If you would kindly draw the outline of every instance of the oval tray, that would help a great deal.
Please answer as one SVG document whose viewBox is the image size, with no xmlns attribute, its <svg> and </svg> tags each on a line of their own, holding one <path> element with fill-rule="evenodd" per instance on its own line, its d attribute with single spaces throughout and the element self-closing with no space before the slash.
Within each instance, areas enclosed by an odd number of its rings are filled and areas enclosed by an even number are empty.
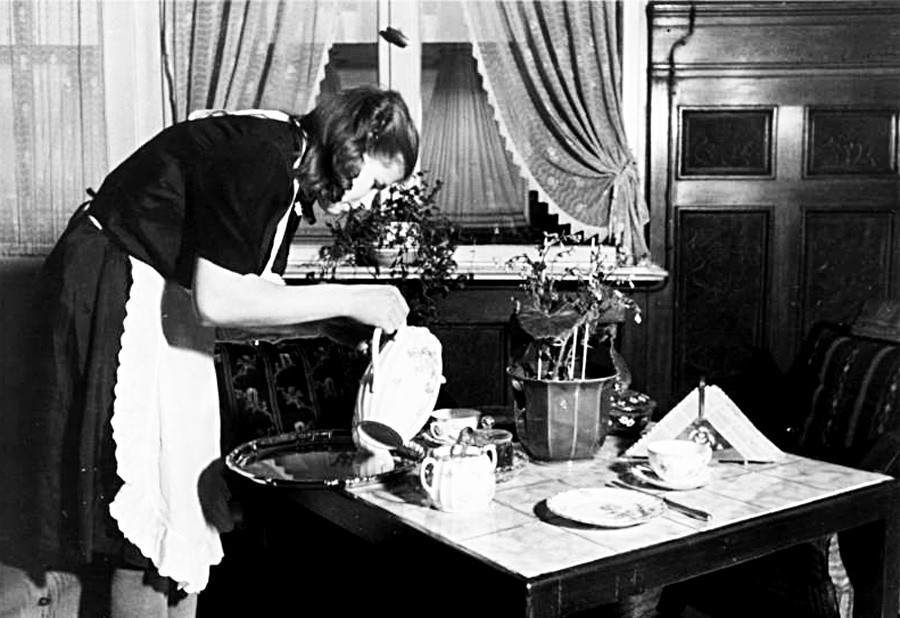
<svg viewBox="0 0 900 618">
<path fill-rule="evenodd" d="M 393 451 L 374 454 L 357 449 L 348 430 L 329 429 L 287 433 L 253 440 L 236 447 L 226 457 L 226 466 L 235 473 L 262 485 L 309 488 L 357 486 L 382 481 L 388 478 L 410 472 L 417 462 Z"/>
</svg>

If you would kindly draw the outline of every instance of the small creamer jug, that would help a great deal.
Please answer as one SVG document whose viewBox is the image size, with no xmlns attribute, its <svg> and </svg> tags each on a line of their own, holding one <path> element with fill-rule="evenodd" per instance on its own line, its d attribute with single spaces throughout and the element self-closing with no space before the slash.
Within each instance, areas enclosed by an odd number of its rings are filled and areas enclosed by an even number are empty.
<svg viewBox="0 0 900 618">
<path fill-rule="evenodd" d="M 481 446 L 457 444 L 437 447 L 422 461 L 420 469 L 420 481 L 430 500 L 433 507 L 442 511 L 454 513 L 466 513 L 485 509 L 493 499 L 496 487 L 496 480 L 494 472 L 496 465 L 496 447 L 492 444 Z"/>
</svg>

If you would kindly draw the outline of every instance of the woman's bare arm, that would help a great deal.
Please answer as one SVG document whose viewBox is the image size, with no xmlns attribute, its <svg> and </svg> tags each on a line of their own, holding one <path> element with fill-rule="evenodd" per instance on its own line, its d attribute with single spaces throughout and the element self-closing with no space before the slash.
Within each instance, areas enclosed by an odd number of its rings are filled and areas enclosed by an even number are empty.
<svg viewBox="0 0 900 618">
<path fill-rule="evenodd" d="M 294 286 L 284 286 L 273 283 L 255 275 L 241 275 L 223 268 L 203 258 L 198 258 L 195 265 L 194 278 L 194 301 L 199 315 L 203 321 L 211 325 L 234 328 L 253 328 L 280 327 L 331 320 L 335 318 L 347 318 L 368 326 L 378 327 L 392 333 L 405 324 L 409 309 L 398 289 L 389 285 L 355 285 L 325 284 Z"/>
</svg>

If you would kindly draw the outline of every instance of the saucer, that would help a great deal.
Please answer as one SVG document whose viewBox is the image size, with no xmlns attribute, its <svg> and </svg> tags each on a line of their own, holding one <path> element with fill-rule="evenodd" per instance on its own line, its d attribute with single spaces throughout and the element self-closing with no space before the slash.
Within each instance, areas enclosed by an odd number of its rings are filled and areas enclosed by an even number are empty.
<svg viewBox="0 0 900 618">
<path fill-rule="evenodd" d="M 711 471 L 708 467 L 699 475 L 682 483 L 672 483 L 657 476 L 647 464 L 637 464 L 631 468 L 631 472 L 635 477 L 641 481 L 661 489 L 676 490 L 686 490 L 700 488 L 707 484 L 711 479 L 712 475 Z"/>
</svg>

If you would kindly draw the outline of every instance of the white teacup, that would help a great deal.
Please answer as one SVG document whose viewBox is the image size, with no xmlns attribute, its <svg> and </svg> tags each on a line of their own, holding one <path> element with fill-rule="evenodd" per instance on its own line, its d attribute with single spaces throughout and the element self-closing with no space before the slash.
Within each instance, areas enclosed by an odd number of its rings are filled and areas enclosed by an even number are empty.
<svg viewBox="0 0 900 618">
<path fill-rule="evenodd" d="M 432 418 L 428 431 L 431 437 L 440 442 L 455 442 L 464 428 L 476 429 L 481 415 L 480 410 L 467 408 L 443 408 L 435 410 L 431 413 Z"/>
<path fill-rule="evenodd" d="M 670 439 L 651 442 L 647 446 L 650 468 L 662 480 L 673 485 L 682 485 L 690 483 L 703 474 L 712 457 L 712 451 L 709 445 L 688 440 Z"/>
</svg>

